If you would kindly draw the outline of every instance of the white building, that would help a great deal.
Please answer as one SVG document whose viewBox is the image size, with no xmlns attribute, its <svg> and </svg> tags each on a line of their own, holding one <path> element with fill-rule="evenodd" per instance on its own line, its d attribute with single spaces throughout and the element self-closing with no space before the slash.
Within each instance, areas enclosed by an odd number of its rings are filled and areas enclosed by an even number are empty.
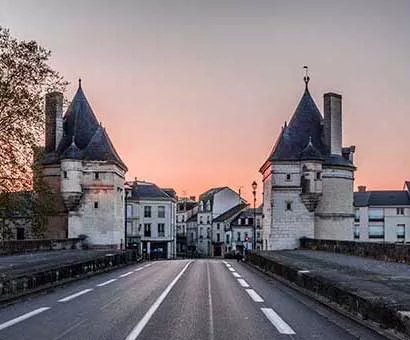
<svg viewBox="0 0 410 340">
<path fill-rule="evenodd" d="M 359 191 L 354 193 L 355 216 L 353 234 L 355 240 L 365 242 L 410 242 L 410 182 L 405 182 L 405 190 L 399 191 L 366 191 L 366 187 L 360 185 Z"/>
<path fill-rule="evenodd" d="M 195 197 L 185 197 L 183 198 L 179 198 L 177 203 L 176 220 L 176 226 L 177 248 L 177 254 L 180 254 L 181 256 L 186 255 L 188 250 L 187 246 L 188 230 L 188 224 L 187 222 L 192 216 L 197 214 L 198 210 L 198 202 L 195 201 Z"/>
<path fill-rule="evenodd" d="M 216 238 L 218 234 L 217 229 L 213 234 L 213 221 L 219 216 L 231 209 L 245 202 L 238 193 L 227 187 L 219 187 L 210 189 L 199 196 L 199 207 L 197 217 L 197 231 L 196 235 L 197 239 L 196 247 L 196 251 L 203 256 L 209 256 L 213 254 L 212 236 L 214 233 Z M 224 237 L 221 231 L 220 233 L 220 237 Z M 218 245 L 219 248 L 222 245 Z"/>
<path fill-rule="evenodd" d="M 305 91 L 298 106 L 289 123 L 284 125 L 270 155 L 259 171 L 263 174 L 263 249 L 271 250 L 292 249 L 297 248 L 301 237 L 324 239 L 352 240 L 353 236 L 351 230 L 354 218 L 353 203 L 353 182 L 355 169 L 353 161 L 354 146 L 342 148 L 342 109 L 341 96 L 334 93 L 325 93 L 324 98 L 324 118 L 321 114 L 309 92 L 308 87 L 309 77 L 305 76 Z"/>
<path fill-rule="evenodd" d="M 155 184 L 143 181 L 126 182 L 127 208 L 126 214 L 127 232 L 127 245 L 137 245 L 141 254 L 151 258 L 174 258 L 176 255 L 176 197 L 175 192 L 171 189 L 161 189 Z"/>
<path fill-rule="evenodd" d="M 46 236 L 50 238 L 70 238 L 82 235 L 88 236 L 88 242 L 95 247 L 110 247 L 119 248 L 124 242 L 124 179 L 127 168 L 117 153 L 105 130 L 98 121 L 91 108 L 84 94 L 80 82 L 79 87 L 66 113 L 62 117 L 63 95 L 57 92 L 51 93 L 46 96 L 46 122 L 45 155 L 41 161 L 45 180 L 59 195 L 60 199 L 56 199 L 56 205 L 59 211 L 55 216 L 50 217 Z"/>
</svg>

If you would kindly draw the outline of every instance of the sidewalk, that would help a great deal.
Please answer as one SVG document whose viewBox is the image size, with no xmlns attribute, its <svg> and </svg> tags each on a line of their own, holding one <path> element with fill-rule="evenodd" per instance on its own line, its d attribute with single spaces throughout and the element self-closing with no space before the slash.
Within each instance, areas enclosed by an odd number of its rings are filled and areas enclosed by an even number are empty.
<svg viewBox="0 0 410 340">
<path fill-rule="evenodd" d="M 395 329 L 410 336 L 409 312 L 410 308 L 410 266 L 406 264 L 395 263 L 348 255 L 312 250 L 291 250 L 293 251 L 260 252 L 251 255 L 251 262 L 262 269 L 283 277 L 299 286 L 322 296 L 338 304 L 348 311 L 357 314 L 363 319 L 370 319 L 380 324 L 384 327 Z"/>
</svg>

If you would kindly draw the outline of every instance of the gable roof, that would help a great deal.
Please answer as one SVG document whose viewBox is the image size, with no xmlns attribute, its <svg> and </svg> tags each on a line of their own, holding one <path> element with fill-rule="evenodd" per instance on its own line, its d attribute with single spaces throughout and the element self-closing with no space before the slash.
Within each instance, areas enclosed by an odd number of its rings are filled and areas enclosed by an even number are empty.
<svg viewBox="0 0 410 340">
<path fill-rule="evenodd" d="M 137 182 L 127 183 L 132 186 L 130 199 L 141 200 L 141 199 L 156 200 L 176 200 L 170 196 L 163 190 L 153 183 L 141 181 L 135 181 Z"/>
<path fill-rule="evenodd" d="M 354 192 L 354 207 L 375 206 L 401 206 L 410 205 L 410 197 L 407 191 L 368 191 L 364 192 Z"/>
<path fill-rule="evenodd" d="M 213 222 L 223 222 L 233 217 L 238 214 L 248 206 L 248 204 L 246 203 L 241 203 L 228 210 L 220 215 L 214 219 L 213 218 Z"/>
</svg>

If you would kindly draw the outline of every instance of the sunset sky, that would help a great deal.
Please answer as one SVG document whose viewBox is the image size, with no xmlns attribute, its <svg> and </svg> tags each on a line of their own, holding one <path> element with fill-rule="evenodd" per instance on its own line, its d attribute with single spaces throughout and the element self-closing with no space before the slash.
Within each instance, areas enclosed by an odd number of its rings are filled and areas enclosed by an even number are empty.
<svg viewBox="0 0 410 340">
<path fill-rule="evenodd" d="M 410 177 L 410 0 L 361 0 L 332 1 L 220 0 L 72 1 L 46 0 L 38 1 L 0 0 L 0 25 L 10 28 L 13 35 L 21 39 L 34 39 L 53 52 L 51 63 L 70 83 L 66 94 L 69 100 L 77 89 L 77 79 L 81 76 L 83 88 L 98 118 L 106 128 L 117 150 L 129 168 L 127 179 L 136 177 L 175 189 L 179 195 L 197 195 L 211 187 L 228 185 L 236 191 L 242 186 L 242 193 L 251 202 L 251 182 L 256 179 L 259 183 L 258 198 L 260 202 L 261 176 L 257 171 L 267 157 L 284 121 L 291 117 L 303 92 L 303 65 L 310 65 L 310 91 L 322 112 L 323 93 L 330 91 L 343 94 L 343 144 L 356 146 L 355 162 L 358 168 L 354 185 L 367 185 L 368 189 L 402 189 L 403 182 Z"/>
</svg>

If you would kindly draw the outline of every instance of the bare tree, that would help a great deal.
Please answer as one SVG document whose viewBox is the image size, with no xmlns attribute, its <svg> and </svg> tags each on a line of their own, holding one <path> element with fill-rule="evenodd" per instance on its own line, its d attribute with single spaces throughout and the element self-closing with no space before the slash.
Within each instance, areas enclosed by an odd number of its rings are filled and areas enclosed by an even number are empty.
<svg viewBox="0 0 410 340">
<path fill-rule="evenodd" d="M 43 100 L 45 93 L 56 90 L 63 91 L 67 84 L 59 74 L 47 63 L 52 52 L 40 46 L 34 41 L 19 41 L 11 36 L 9 30 L 0 26 L 0 192 L 30 190 L 33 184 L 32 175 L 33 150 L 35 146 L 39 145 L 44 128 L 45 117 L 43 105 Z"/>
</svg>

